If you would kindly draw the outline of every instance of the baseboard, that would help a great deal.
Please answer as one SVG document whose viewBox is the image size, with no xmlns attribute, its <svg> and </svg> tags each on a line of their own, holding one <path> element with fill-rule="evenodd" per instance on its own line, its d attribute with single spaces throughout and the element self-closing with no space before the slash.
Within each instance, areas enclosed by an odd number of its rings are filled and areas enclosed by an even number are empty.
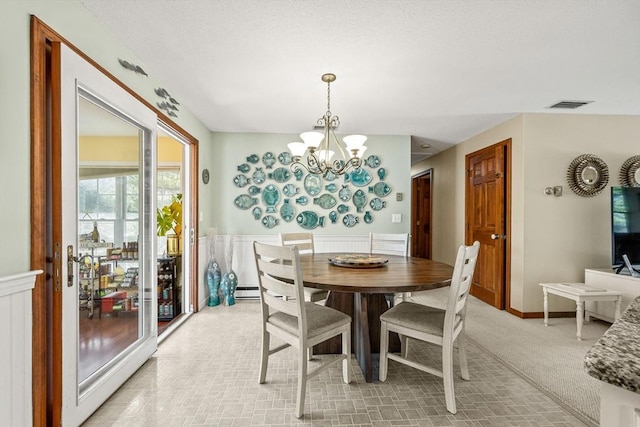
<svg viewBox="0 0 640 427">
<path fill-rule="evenodd" d="M 506 311 L 511 314 L 523 319 L 538 318 L 544 318 L 544 312 L 526 312 L 524 313 L 510 307 Z M 567 318 L 576 317 L 576 311 L 570 311 L 568 312 L 549 312 L 549 318 Z"/>
</svg>

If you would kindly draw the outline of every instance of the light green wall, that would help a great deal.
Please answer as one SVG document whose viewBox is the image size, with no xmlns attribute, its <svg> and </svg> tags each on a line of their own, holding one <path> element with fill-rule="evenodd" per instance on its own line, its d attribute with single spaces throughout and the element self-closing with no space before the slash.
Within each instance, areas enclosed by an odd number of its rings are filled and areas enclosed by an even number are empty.
<svg viewBox="0 0 640 427">
<path fill-rule="evenodd" d="M 179 101 L 181 96 L 154 78 L 154 72 L 132 54 L 122 43 L 88 12 L 79 0 L 35 1 L 1 0 L 0 6 L 0 95 L 0 188 L 0 276 L 27 271 L 30 267 L 30 107 L 30 14 L 35 15 L 139 94 L 152 103 L 159 100 L 152 89 L 163 86 Z M 212 154 L 210 141 L 211 135 L 207 128 L 185 108 L 181 108 L 176 122 L 200 141 L 200 168 L 209 167 Z M 200 208 L 204 216 L 200 229 L 206 229 L 213 223 L 210 214 L 211 199 L 208 193 L 201 193 Z M 118 57 L 139 64 L 148 73 L 148 77 L 125 70 L 118 62 Z"/>
<path fill-rule="evenodd" d="M 272 151 L 276 156 L 287 149 L 287 143 L 300 139 L 297 134 L 213 133 L 215 174 L 208 186 L 201 186 L 201 191 L 210 192 L 214 199 L 212 213 L 217 233 L 250 234 L 272 234 L 282 232 L 305 231 L 294 222 L 286 223 L 281 220 L 279 225 L 272 229 L 265 228 L 260 222 L 253 219 L 250 210 L 241 210 L 234 205 L 234 199 L 240 194 L 246 194 L 248 187 L 238 188 L 233 182 L 233 178 L 240 173 L 236 166 L 246 162 L 246 157 L 252 154 L 257 154 L 261 157 L 266 151 Z M 381 166 L 387 170 L 388 174 L 384 181 L 391 187 L 392 193 L 384 198 L 388 205 L 380 211 L 373 212 L 374 220 L 370 225 L 363 222 L 363 214 L 357 214 L 360 218 L 360 223 L 352 228 L 347 228 L 341 223 L 331 225 L 327 216 L 325 227 L 316 228 L 313 233 L 334 235 L 367 234 L 372 231 L 387 233 L 410 232 L 409 220 L 411 209 L 410 150 L 410 136 L 383 136 L 369 136 L 366 143 L 368 147 L 365 157 L 374 154 L 381 159 Z M 329 211 L 318 207 L 311 201 L 304 207 L 296 205 L 296 212 L 310 210 L 326 216 Z M 391 213 L 401 213 L 402 223 L 391 223 Z M 403 201 L 396 201 L 395 196 L 398 191 L 404 194 Z M 302 187 L 302 183 L 291 178 L 290 182 Z M 343 178 L 339 178 L 332 182 L 339 184 L 343 183 Z M 352 205 L 350 213 L 356 214 Z M 371 197 L 364 187 L 370 201 Z M 379 181 L 376 176 L 373 182 Z M 274 215 L 279 218 L 279 214 Z"/>
<path fill-rule="evenodd" d="M 622 163 L 633 155 L 637 155 L 640 138 L 640 116 L 575 115 L 569 114 L 523 114 L 411 167 L 414 175 L 429 168 L 434 168 L 433 223 L 434 259 L 452 264 L 456 246 L 464 243 L 464 173 L 465 155 L 508 138 L 512 139 L 512 150 L 511 306 L 521 312 L 542 312 L 542 293 L 537 283 L 551 281 L 584 281 L 584 268 L 606 268 L 610 266 L 610 186 L 619 184 L 618 174 Z M 597 196 L 586 198 L 574 194 L 567 185 L 566 171 L 573 158 L 586 153 L 597 155 L 608 164 L 610 176 L 609 186 Z M 543 187 L 563 185 L 563 197 L 544 196 Z M 572 301 L 555 301 L 551 309 L 557 311 L 570 311 L 575 309 Z"/>
</svg>

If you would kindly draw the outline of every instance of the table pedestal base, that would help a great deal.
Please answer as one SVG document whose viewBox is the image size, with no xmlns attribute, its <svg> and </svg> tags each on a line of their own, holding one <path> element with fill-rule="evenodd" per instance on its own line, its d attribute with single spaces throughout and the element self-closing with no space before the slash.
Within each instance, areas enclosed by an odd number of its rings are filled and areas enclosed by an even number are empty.
<svg viewBox="0 0 640 427">
<path fill-rule="evenodd" d="M 372 294 L 364 293 L 347 293 L 331 291 L 325 305 L 349 315 L 352 319 L 352 349 L 367 382 L 372 382 L 378 379 L 378 359 L 376 355 L 380 349 L 380 315 L 389 309 L 385 296 L 381 293 Z M 341 342 L 339 337 L 335 337 L 314 347 L 314 354 L 334 354 L 341 353 Z M 400 351 L 400 341 L 395 333 L 390 336 L 390 352 L 396 352 Z"/>
</svg>

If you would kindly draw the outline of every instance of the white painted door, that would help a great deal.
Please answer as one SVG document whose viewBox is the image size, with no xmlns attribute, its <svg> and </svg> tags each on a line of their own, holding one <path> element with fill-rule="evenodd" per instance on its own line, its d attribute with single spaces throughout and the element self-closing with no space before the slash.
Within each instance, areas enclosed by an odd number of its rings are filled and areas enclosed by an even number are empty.
<svg viewBox="0 0 640 427">
<path fill-rule="evenodd" d="M 154 113 L 94 67 L 62 44 L 60 50 L 61 127 L 62 139 L 61 153 L 62 235 L 62 353 L 62 425 L 79 426 L 154 353 L 157 347 L 156 296 L 156 253 L 155 245 L 156 209 L 155 183 L 157 118 Z M 98 229 L 99 237 L 93 234 L 94 227 Z"/>
</svg>

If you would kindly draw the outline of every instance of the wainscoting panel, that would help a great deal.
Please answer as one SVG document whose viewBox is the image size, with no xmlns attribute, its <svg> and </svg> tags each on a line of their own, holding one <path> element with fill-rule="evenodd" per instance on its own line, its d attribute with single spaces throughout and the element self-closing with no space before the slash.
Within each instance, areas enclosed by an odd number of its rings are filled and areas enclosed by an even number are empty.
<svg viewBox="0 0 640 427">
<path fill-rule="evenodd" d="M 36 275 L 41 274 L 41 269 L 15 275 L 0 277 L 0 361 L 0 424 L 11 426 L 32 426 L 32 290 L 34 286 Z"/>
<path fill-rule="evenodd" d="M 279 244 L 278 234 L 272 235 L 238 235 L 234 237 L 232 267 L 238 276 L 238 288 L 236 292 L 236 298 L 258 298 L 257 281 L 257 273 L 254 262 L 252 245 L 253 241 L 275 245 Z M 366 253 L 369 249 L 369 239 L 368 235 L 351 235 L 347 236 L 337 235 L 314 235 L 316 253 L 335 252 L 349 252 Z M 206 282 L 206 270 L 209 259 L 209 241 L 207 237 L 200 237 L 199 242 L 199 294 L 200 308 L 206 306 L 209 294 Z M 217 235 L 215 241 L 215 254 L 223 272 L 226 271 L 227 257 L 225 253 L 225 242 L 230 236 Z"/>
</svg>

